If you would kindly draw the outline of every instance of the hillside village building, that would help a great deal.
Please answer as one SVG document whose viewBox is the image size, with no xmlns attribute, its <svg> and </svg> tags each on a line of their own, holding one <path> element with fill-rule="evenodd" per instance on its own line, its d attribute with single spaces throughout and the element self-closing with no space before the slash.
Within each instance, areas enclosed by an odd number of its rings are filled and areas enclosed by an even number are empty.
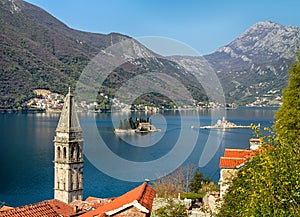
<svg viewBox="0 0 300 217">
<path fill-rule="evenodd" d="M 219 181 L 220 191 L 220 198 L 222 199 L 224 195 L 229 187 L 231 183 L 233 178 L 236 177 L 238 171 L 240 167 L 242 167 L 246 162 L 259 153 L 259 148 L 261 144 L 261 143 L 260 139 L 256 138 L 252 138 L 249 140 L 250 150 L 244 149 L 225 149 L 224 154 L 224 156 L 220 158 L 220 177 Z"/>
</svg>

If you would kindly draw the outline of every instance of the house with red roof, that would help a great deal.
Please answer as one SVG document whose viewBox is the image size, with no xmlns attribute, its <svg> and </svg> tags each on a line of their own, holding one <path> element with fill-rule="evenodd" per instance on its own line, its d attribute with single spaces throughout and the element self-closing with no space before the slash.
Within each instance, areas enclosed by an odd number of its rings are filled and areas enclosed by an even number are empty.
<svg viewBox="0 0 300 217">
<path fill-rule="evenodd" d="M 28 216 L 33 217 L 66 217 L 77 216 L 76 211 L 72 206 L 65 203 L 61 201 L 55 199 L 53 200 L 48 200 L 36 203 L 14 208 L 10 207 L 7 209 L 1 209 L 0 212 L 0 217 L 24 217 Z"/>
<path fill-rule="evenodd" d="M 89 197 L 84 201 L 74 201 L 70 204 L 68 204 L 56 199 L 52 200 L 48 200 L 15 208 L 11 207 L 2 207 L 0 210 L 0 217 L 19 217 L 23 216 L 38 217 L 73 217 L 77 216 L 86 217 L 104 217 L 109 216 L 122 217 L 126 216 L 127 217 L 133 216 L 138 217 L 149 217 L 152 210 L 152 206 L 155 195 L 155 190 L 145 182 L 139 186 L 128 192 L 116 198 L 104 199 L 97 198 L 93 197 Z"/>
<path fill-rule="evenodd" d="M 154 189 L 148 185 L 145 181 L 143 184 L 128 192 L 116 198 L 109 203 L 100 206 L 94 210 L 85 213 L 80 217 L 104 217 L 108 216 L 121 217 L 125 216 L 130 217 L 130 216 L 141 217 L 149 217 L 152 209 L 152 206 L 155 195 Z"/>
<path fill-rule="evenodd" d="M 220 197 L 221 199 L 226 192 L 232 180 L 236 175 L 238 171 L 239 168 L 244 165 L 244 163 L 251 159 L 254 156 L 260 151 L 256 150 L 238 149 L 237 149 L 225 149 L 224 154 L 224 156 L 220 158 L 220 178 L 219 182 L 220 190 Z"/>
</svg>

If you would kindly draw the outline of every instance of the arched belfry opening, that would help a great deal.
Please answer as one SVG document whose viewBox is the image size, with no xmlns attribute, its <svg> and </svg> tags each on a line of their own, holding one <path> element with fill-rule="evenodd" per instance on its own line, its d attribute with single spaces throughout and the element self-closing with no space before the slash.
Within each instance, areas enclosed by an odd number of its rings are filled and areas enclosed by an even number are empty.
<svg viewBox="0 0 300 217">
<path fill-rule="evenodd" d="M 56 159 L 60 159 L 61 157 L 61 149 L 59 145 L 56 150 Z"/>
<path fill-rule="evenodd" d="M 64 104 L 58 124 L 56 130 L 56 134 L 54 138 L 54 146 L 55 150 L 54 163 L 55 170 L 54 185 L 54 198 L 62 201 L 66 203 L 70 203 L 75 200 L 82 200 L 83 190 L 82 184 L 83 174 L 83 161 L 82 157 L 83 143 L 82 131 L 80 125 L 75 106 L 74 98 L 69 87 L 69 91 L 65 98 Z"/>
</svg>

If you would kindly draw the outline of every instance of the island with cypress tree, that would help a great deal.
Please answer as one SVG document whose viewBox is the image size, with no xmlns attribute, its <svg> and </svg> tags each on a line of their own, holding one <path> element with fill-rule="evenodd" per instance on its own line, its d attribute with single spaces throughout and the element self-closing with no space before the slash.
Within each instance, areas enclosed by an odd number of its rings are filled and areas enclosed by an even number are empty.
<svg viewBox="0 0 300 217">
<path fill-rule="evenodd" d="M 142 118 L 134 117 L 136 118 L 130 117 L 130 118 L 122 120 L 119 121 L 118 129 L 117 127 L 114 131 L 116 134 L 125 133 L 130 133 L 128 134 L 135 133 L 149 133 L 158 132 L 161 130 L 156 128 L 152 123 L 148 116 L 146 119 Z"/>
</svg>

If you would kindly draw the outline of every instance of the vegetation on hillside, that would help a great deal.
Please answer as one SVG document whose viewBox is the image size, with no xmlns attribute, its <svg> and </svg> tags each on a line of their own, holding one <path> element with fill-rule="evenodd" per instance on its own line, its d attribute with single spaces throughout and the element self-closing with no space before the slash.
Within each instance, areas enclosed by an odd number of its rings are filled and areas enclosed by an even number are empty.
<svg viewBox="0 0 300 217">
<path fill-rule="evenodd" d="M 167 176 L 162 177 L 154 182 L 154 188 L 156 192 L 159 197 L 170 198 L 177 198 L 179 193 L 186 198 L 194 199 L 198 198 L 202 198 L 205 194 L 207 192 L 218 189 L 217 188 L 208 176 L 204 178 L 202 173 L 198 170 L 196 166 L 192 164 L 188 164 L 177 168 L 174 172 Z"/>
<path fill-rule="evenodd" d="M 82 70 L 99 51 L 120 40 L 127 37 L 117 34 L 102 35 L 102 34 L 85 33 L 71 29 L 44 11 L 24 1 L 18 0 L 13 2 L 5 0 L 1 2 L 0 7 L 0 76 L 0 108 L 15 108 L 19 106 L 24 106 L 28 100 L 33 94 L 33 90 L 39 88 L 46 89 L 66 95 L 69 85 L 74 88 Z M 18 7 L 19 11 L 14 11 L 14 7 Z"/>
<path fill-rule="evenodd" d="M 275 116 L 277 120 L 275 126 L 276 137 L 268 136 L 261 136 L 264 141 L 262 153 L 253 158 L 250 162 L 246 163 L 239 171 L 237 175 L 224 198 L 224 200 L 218 216 L 280 216 L 300 216 L 300 122 L 300 63 L 299 61 L 292 65 L 289 71 L 289 81 L 288 86 L 283 93 L 283 104 Z M 269 148 L 269 145 L 273 145 L 273 148 Z"/>
<path fill-rule="evenodd" d="M 153 215 L 155 217 L 188 217 L 188 214 L 186 206 L 180 202 L 172 199 L 170 198 L 167 199 L 167 204 L 159 209 L 154 211 L 153 212 L 151 216 Z"/>
<path fill-rule="evenodd" d="M 115 33 L 112 33 L 107 35 L 83 32 L 71 29 L 44 11 L 24 1 L 18 0 L 13 2 L 6 0 L 0 5 L 0 50 L 0 108 L 12 108 L 23 107 L 33 94 L 33 89 L 48 89 L 65 95 L 70 85 L 74 89 L 81 74 L 84 69 L 93 58 L 99 53 L 112 45 L 125 40 L 134 40 L 127 36 Z M 85 86 L 82 91 L 86 89 L 104 86 L 99 91 L 112 98 L 120 88 L 123 85 L 129 80 L 138 75 L 149 72 L 158 72 L 165 73 L 178 80 L 186 87 L 196 100 L 205 98 L 203 89 L 192 74 L 185 71 L 178 66 L 175 62 L 161 58 L 154 58 L 150 60 L 146 60 L 141 57 L 132 62 L 127 62 L 116 68 L 107 77 L 103 84 L 92 84 L 92 87 Z M 164 101 L 168 97 L 150 93 L 139 98 L 147 103 L 158 104 Z M 99 97 L 97 98 L 102 109 L 110 109 L 110 104 L 105 102 Z M 21 10 L 12 12 L 13 4 Z M 142 83 L 139 87 L 135 87 L 134 91 L 144 88 Z M 135 43 L 143 49 L 146 49 L 141 44 Z"/>
<path fill-rule="evenodd" d="M 163 198 L 166 202 L 166 204 L 157 210 L 153 212 L 154 216 L 162 217 L 165 216 L 188 216 L 187 210 L 189 207 L 184 206 L 182 202 L 178 199 L 184 200 L 185 199 L 191 199 L 193 203 L 201 201 L 205 194 L 219 189 L 217 187 L 213 182 L 212 183 L 209 177 L 203 178 L 203 175 L 194 164 L 189 164 L 180 167 L 169 175 L 161 178 L 157 180 L 152 184 L 159 198 Z M 180 198 L 177 197 L 180 195 Z"/>
</svg>

